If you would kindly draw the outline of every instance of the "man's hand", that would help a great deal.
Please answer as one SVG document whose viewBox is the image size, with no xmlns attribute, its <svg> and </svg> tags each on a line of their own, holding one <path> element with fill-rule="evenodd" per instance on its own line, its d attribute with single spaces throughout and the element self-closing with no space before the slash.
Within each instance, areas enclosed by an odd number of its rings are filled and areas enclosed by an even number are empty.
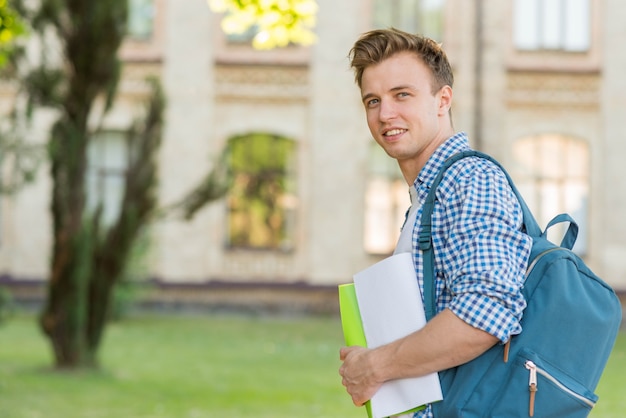
<svg viewBox="0 0 626 418">
<path fill-rule="evenodd" d="M 355 346 L 350 347 L 345 347 L 340 350 L 340 359 L 343 363 L 338 372 L 342 377 L 342 383 L 352 398 L 353 402 L 356 406 L 361 406 L 371 398 L 381 386 L 383 382 L 378 381 L 374 375 L 372 365 L 372 350 L 363 347 Z"/>
<path fill-rule="evenodd" d="M 459 318 L 450 309 L 445 309 L 418 331 L 389 344 L 372 349 L 357 346 L 345 347 L 340 350 L 340 359 L 344 362 L 339 370 L 342 380 L 355 405 L 361 406 L 372 397 L 384 382 L 396 379 L 421 376 L 463 364 L 475 358 L 497 343 L 498 339 L 482 330 L 472 327 Z"/>
</svg>

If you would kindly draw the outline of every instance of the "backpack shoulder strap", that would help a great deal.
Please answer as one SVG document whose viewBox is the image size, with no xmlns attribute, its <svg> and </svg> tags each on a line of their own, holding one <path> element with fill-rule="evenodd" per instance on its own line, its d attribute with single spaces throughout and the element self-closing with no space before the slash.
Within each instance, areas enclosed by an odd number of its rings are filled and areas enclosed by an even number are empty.
<svg viewBox="0 0 626 418">
<path fill-rule="evenodd" d="M 424 294 L 424 304 L 427 321 L 431 319 L 435 316 L 436 309 L 434 275 L 434 257 L 432 241 L 432 215 L 436 198 L 436 190 L 440 183 L 446 170 L 459 160 L 469 157 L 477 157 L 485 159 L 492 162 L 502 170 L 520 204 L 523 214 L 523 224 L 526 233 L 532 237 L 538 237 L 542 235 L 541 229 L 513 182 L 509 175 L 499 162 L 490 156 L 479 151 L 473 150 L 468 150 L 456 154 L 447 159 L 444 163 L 432 184 L 423 206 L 423 210 L 420 223 L 419 248 L 423 253 L 423 268 L 424 276 L 423 280 Z"/>
</svg>

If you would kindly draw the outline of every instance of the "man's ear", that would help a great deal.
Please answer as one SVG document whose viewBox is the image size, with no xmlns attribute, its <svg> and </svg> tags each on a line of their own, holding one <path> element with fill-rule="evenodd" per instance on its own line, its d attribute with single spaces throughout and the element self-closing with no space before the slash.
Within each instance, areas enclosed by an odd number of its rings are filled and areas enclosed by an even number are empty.
<svg viewBox="0 0 626 418">
<path fill-rule="evenodd" d="M 451 107 L 452 103 L 453 91 L 451 87 L 445 84 L 440 90 L 438 94 L 439 98 L 439 115 L 443 115 L 448 113 Z"/>
</svg>

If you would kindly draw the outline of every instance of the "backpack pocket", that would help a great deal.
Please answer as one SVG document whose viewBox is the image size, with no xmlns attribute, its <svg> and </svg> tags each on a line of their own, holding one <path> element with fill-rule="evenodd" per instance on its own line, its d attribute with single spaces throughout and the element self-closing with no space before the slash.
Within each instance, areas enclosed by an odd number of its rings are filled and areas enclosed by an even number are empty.
<svg viewBox="0 0 626 418">
<path fill-rule="evenodd" d="M 507 383 L 495 401 L 493 410 L 489 416 L 498 417 L 587 417 L 598 398 L 593 392 L 554 365 L 548 362 L 539 355 L 529 350 L 521 350 L 512 363 Z"/>
</svg>

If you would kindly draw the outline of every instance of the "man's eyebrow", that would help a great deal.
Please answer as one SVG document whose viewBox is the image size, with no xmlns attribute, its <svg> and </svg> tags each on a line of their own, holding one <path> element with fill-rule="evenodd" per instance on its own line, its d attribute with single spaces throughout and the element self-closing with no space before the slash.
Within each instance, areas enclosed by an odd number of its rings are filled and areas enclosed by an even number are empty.
<svg viewBox="0 0 626 418">
<path fill-rule="evenodd" d="M 404 90 L 417 90 L 417 88 L 415 86 L 408 84 L 404 85 L 402 85 L 394 87 L 390 89 L 391 92 L 395 91 Z"/>
<path fill-rule="evenodd" d="M 401 85 L 393 87 L 388 91 L 392 92 L 404 90 L 417 90 L 417 88 L 412 85 L 408 84 L 404 85 Z M 364 102 L 368 99 L 377 96 L 373 93 L 368 93 L 362 96 L 362 101 L 365 101 Z"/>
<path fill-rule="evenodd" d="M 375 94 L 371 93 L 368 93 L 362 96 L 362 101 L 364 102 L 368 99 L 372 97 L 375 97 Z"/>
</svg>

